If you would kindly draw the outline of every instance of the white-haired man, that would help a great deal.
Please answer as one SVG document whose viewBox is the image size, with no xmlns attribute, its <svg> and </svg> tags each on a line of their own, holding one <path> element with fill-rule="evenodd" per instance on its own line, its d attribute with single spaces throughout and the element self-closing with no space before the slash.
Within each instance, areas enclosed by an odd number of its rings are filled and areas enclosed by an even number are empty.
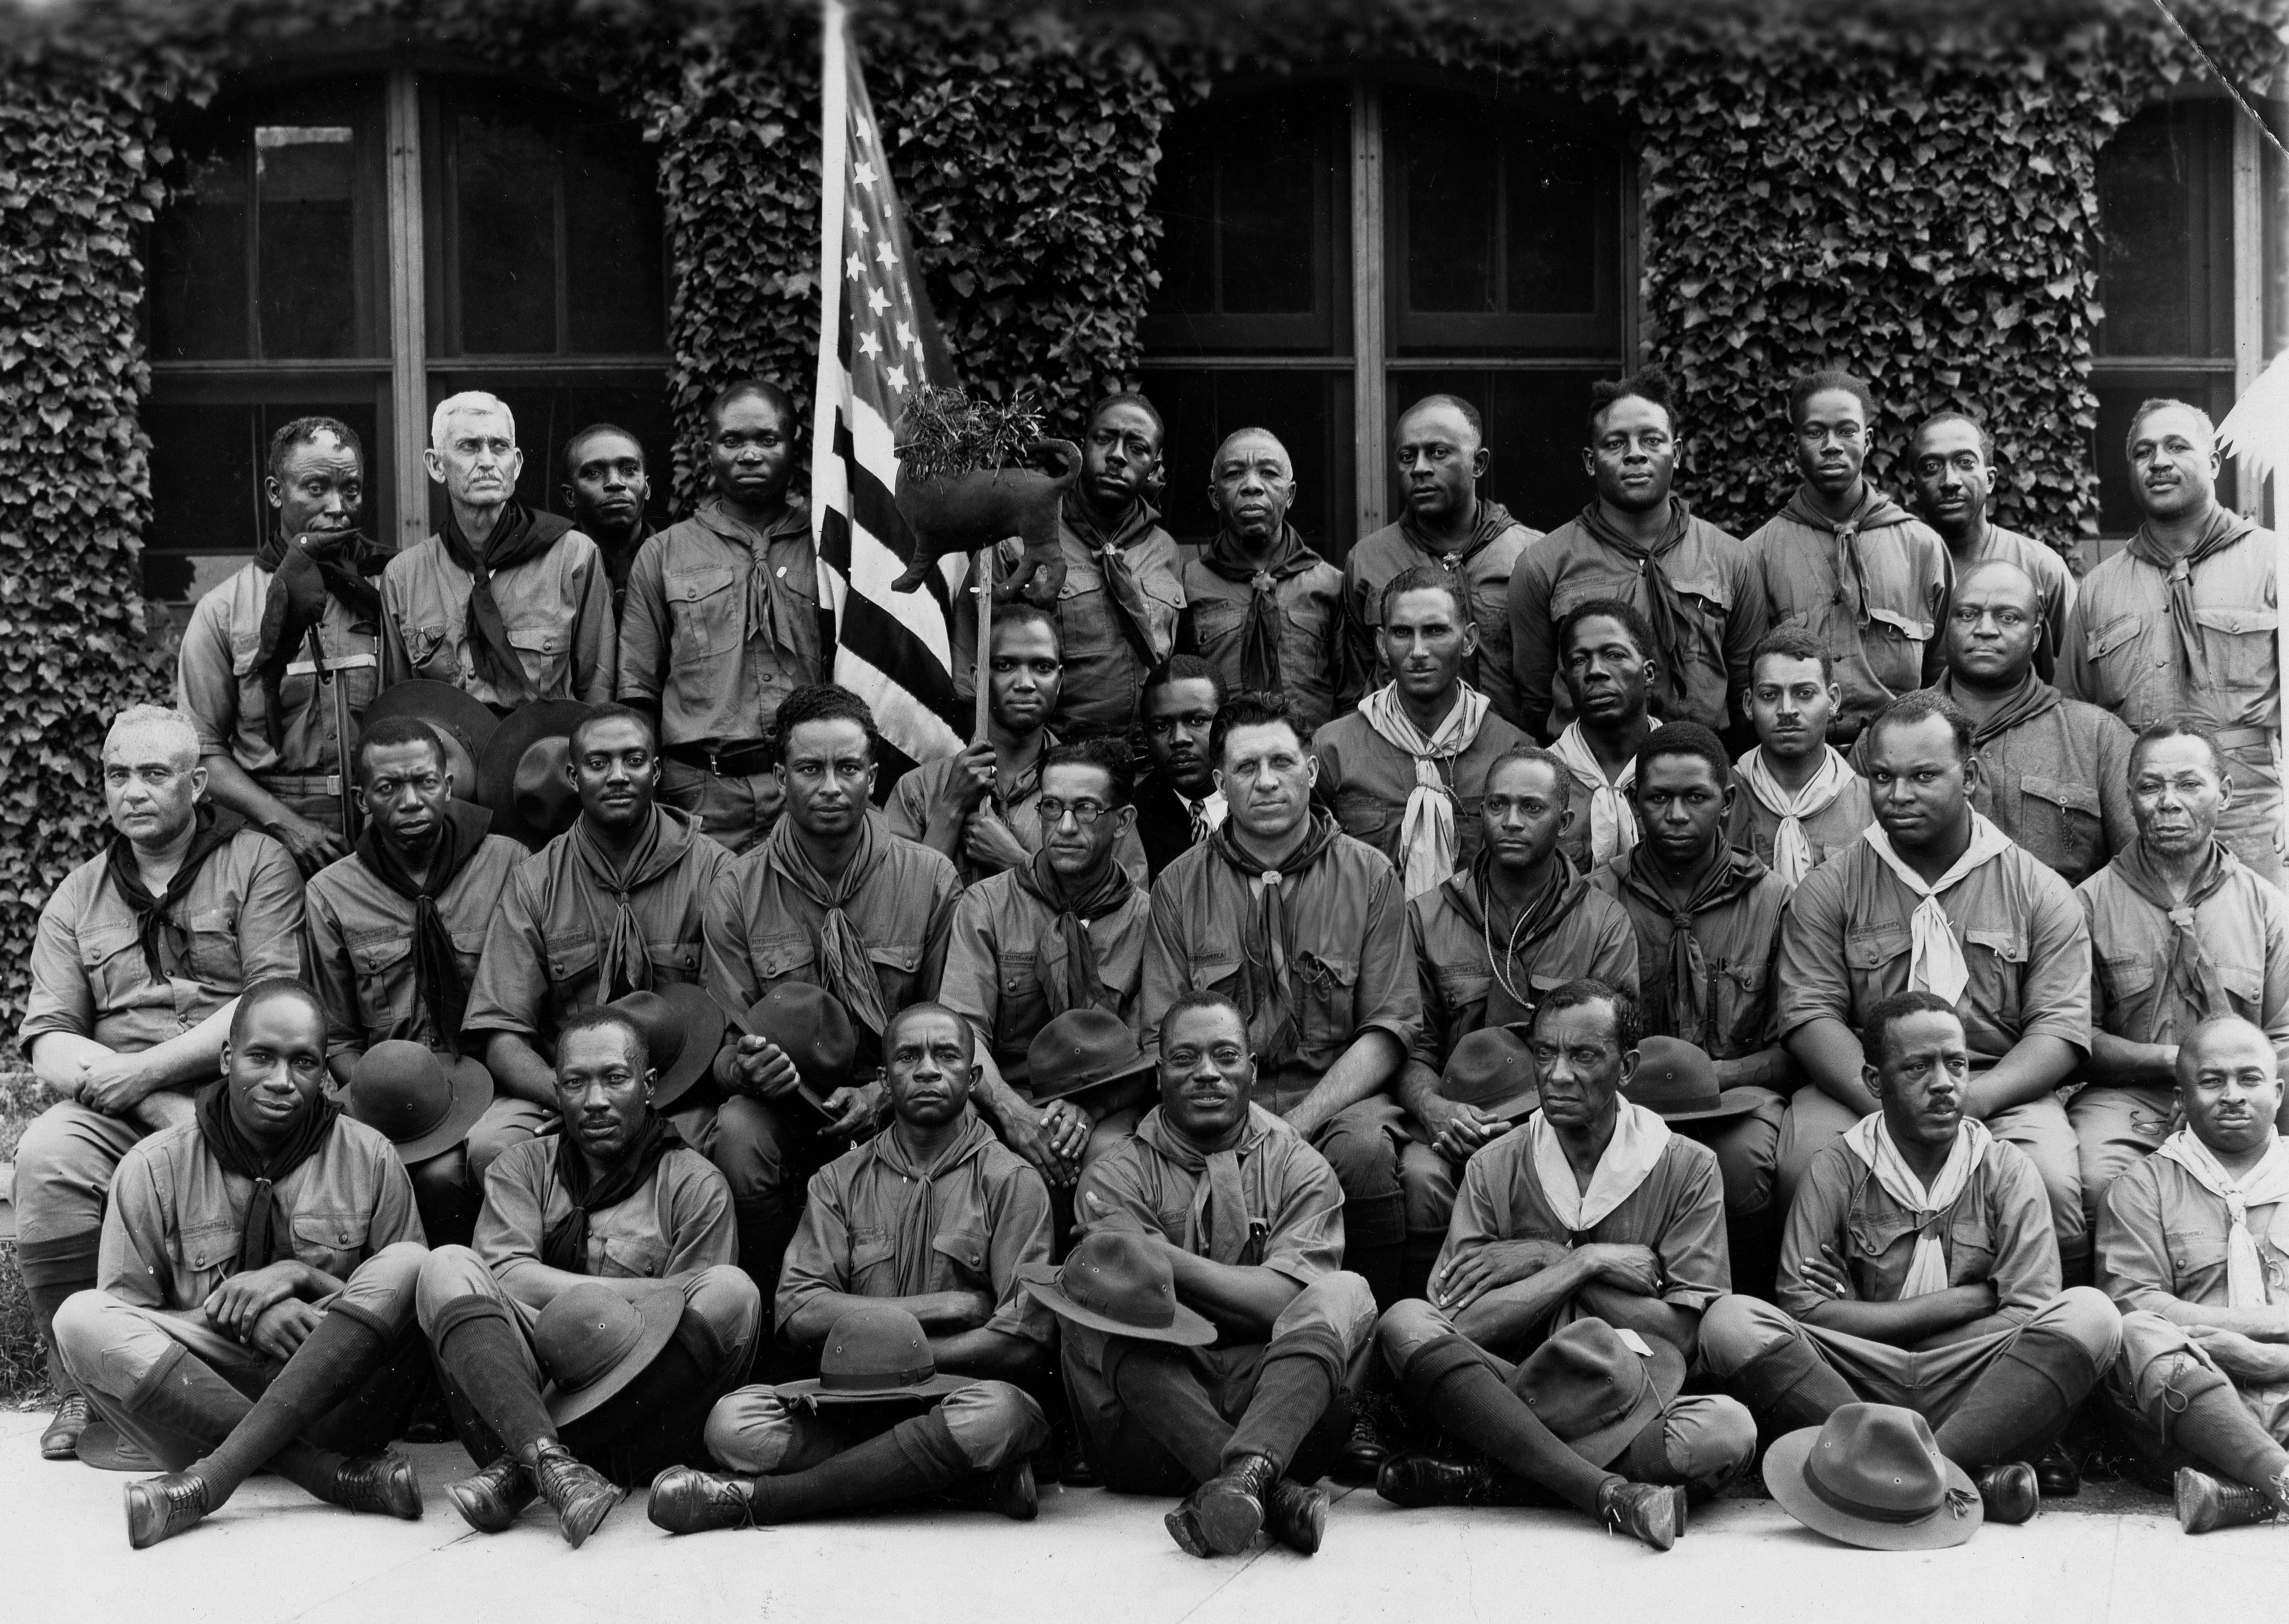
<svg viewBox="0 0 2289 1624">
<path fill-rule="evenodd" d="M 532 700 L 568 697 L 599 705 L 612 699 L 618 647 L 608 573 L 594 543 L 557 515 L 532 511 L 514 491 L 523 465 L 510 408 L 491 394 L 467 391 L 442 401 L 433 414 L 431 448 L 423 454 L 429 476 L 448 491 L 448 513 L 442 531 L 391 561 L 383 576 L 385 685 L 416 677 L 447 681 L 502 712 Z"/>
<path fill-rule="evenodd" d="M 190 1118 L 193 1087 L 214 1079 L 240 989 L 260 979 L 299 976 L 304 892 L 295 864 L 281 843 L 210 801 L 197 725 L 183 712 L 138 705 L 115 718 L 100 757 L 106 808 L 116 832 L 106 850 L 70 872 L 43 908 L 28 966 L 29 987 L 19 1043 L 57 1101 L 27 1127 L 18 1150 L 14 1195 L 19 1264 L 64 1398 L 41 1444 L 46 1458 L 70 1459 L 88 1418 L 88 1402 L 65 1378 L 52 1340 L 54 1313 L 67 1297 L 94 1286 L 102 1221 L 112 1175 L 128 1150 L 148 1133 Z"/>
</svg>

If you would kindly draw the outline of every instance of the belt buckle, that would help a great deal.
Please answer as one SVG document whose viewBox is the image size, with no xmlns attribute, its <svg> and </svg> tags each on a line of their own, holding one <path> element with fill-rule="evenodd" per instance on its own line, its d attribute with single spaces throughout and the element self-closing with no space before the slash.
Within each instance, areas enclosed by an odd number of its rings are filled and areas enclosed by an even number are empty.
<svg viewBox="0 0 2289 1624">
<path fill-rule="evenodd" d="M 327 775 L 325 793 L 330 796 L 338 796 L 341 793 L 342 779 L 339 772 Z"/>
</svg>

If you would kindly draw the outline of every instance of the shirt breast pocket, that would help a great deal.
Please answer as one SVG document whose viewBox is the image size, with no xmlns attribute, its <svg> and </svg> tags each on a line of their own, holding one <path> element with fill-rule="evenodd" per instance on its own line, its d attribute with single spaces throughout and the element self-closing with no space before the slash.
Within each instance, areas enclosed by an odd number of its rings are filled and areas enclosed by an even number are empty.
<svg viewBox="0 0 2289 1624">
<path fill-rule="evenodd" d="M 916 977 L 923 950 L 920 943 L 906 944 L 870 945 L 866 951 L 887 1007 L 895 1009 L 904 1006 Z"/>
<path fill-rule="evenodd" d="M 243 978 L 241 956 L 236 929 L 238 916 L 235 905 L 226 904 L 190 912 L 187 973 L 203 985 L 236 989 Z"/>
<path fill-rule="evenodd" d="M 548 943 L 544 950 L 543 968 L 560 1011 L 585 991 L 596 979 L 600 950 L 594 936 L 585 934 L 566 934 Z"/>
<path fill-rule="evenodd" d="M 1295 967 L 1303 991 L 1299 1018 L 1300 1054 L 1308 1064 L 1322 1069 L 1335 1060 L 1352 1039 L 1356 1031 L 1355 1002 L 1360 964 L 1356 959 L 1327 958 L 1308 951 L 1297 953 Z"/>
<path fill-rule="evenodd" d="M 2143 620 L 2140 615 L 2131 614 L 2115 617 L 2088 634 L 2086 642 L 2086 659 L 2093 670 L 2095 692 L 2090 697 L 2105 708 L 2118 711 L 2137 688 Z"/>
<path fill-rule="evenodd" d="M 395 1025 L 402 996 L 407 992 L 413 944 L 411 928 L 394 926 L 347 934 L 345 945 L 355 975 L 360 1018 L 366 1034 L 388 1031 Z"/>
<path fill-rule="evenodd" d="M 1338 791 L 1335 798 L 1335 809 L 1337 821 L 1346 833 L 1374 844 L 1380 844 L 1380 837 L 1392 821 L 1392 808 L 1384 800 L 1365 790 L 1346 788 Z"/>
<path fill-rule="evenodd" d="M 808 936 L 777 936 L 750 938 L 749 951 L 759 988 L 765 990 L 780 980 L 791 978 L 817 983 L 816 950 Z"/>
<path fill-rule="evenodd" d="M 849 1258 L 850 1281 L 856 1294 L 873 1294 L 865 1290 L 868 1277 L 876 1271 L 895 1265 L 896 1242 L 885 1228 L 861 1228 L 851 1230 L 849 1240 Z"/>
<path fill-rule="evenodd" d="M 2059 856 L 2053 866 L 2079 877 L 2086 877 L 2104 864 L 2103 836 L 2100 795 L 2095 785 L 2029 775 L 2020 776 L 2021 824 L 2023 832 L 2038 817 L 2050 824 L 2051 842 Z M 2042 804 L 2033 807 L 2026 804 L 2030 800 Z"/>
<path fill-rule="evenodd" d="M 738 595 L 732 591 L 738 573 L 729 565 L 712 565 L 673 572 L 665 582 L 674 658 L 708 658 L 736 651 L 739 642 L 738 621 Z"/>
<path fill-rule="evenodd" d="M 459 674 L 449 644 L 446 627 L 441 623 L 423 625 L 401 625 L 399 632 L 409 665 L 419 677 L 455 682 Z"/>
<path fill-rule="evenodd" d="M 1220 991 L 1229 995 L 1235 994 L 1242 961 L 1237 951 L 1218 945 L 1197 950 L 1189 958 L 1189 989 L 1198 991 Z"/>
<path fill-rule="evenodd" d="M 565 624 L 529 624 L 509 626 L 506 631 L 507 641 L 516 649 L 529 684 L 536 693 L 545 697 L 570 685 L 561 681 L 569 663 L 570 635 L 568 615 Z"/>
<path fill-rule="evenodd" d="M 2261 970 L 2249 966 L 2219 964 L 2217 969 L 2220 982 L 2238 1015 L 2253 1023 L 2262 1024 L 2263 975 Z"/>
<path fill-rule="evenodd" d="M 304 1263 L 338 1278 L 346 1278 L 365 1258 L 371 1217 L 365 1213 L 339 1209 L 295 1214 L 291 1225 L 295 1254 Z"/>
<path fill-rule="evenodd" d="M 1848 933 L 1844 943 L 1844 956 L 1854 1009 L 1864 1013 L 1889 993 L 1905 990 L 1909 976 L 1912 939 L 1905 924 L 1888 924 Z"/>
<path fill-rule="evenodd" d="M 662 1239 L 650 1236 L 607 1235 L 602 1238 L 602 1259 L 596 1273 L 606 1278 L 659 1278 L 666 1261 L 666 1250 Z"/>
<path fill-rule="evenodd" d="M 2024 930 L 2004 927 L 1967 927 L 1964 933 L 1964 954 L 1969 976 L 1967 993 L 1975 1005 L 1991 1012 L 1995 1023 L 2007 1031 L 2018 1030 L 2021 1019 L 2021 989 L 2030 959 L 2030 944 Z"/>
<path fill-rule="evenodd" d="M 226 1221 L 204 1224 L 185 1230 L 179 1238 L 178 1249 L 186 1271 L 192 1274 L 219 1273 L 227 1270 L 239 1253 L 242 1230 L 237 1222 Z"/>
<path fill-rule="evenodd" d="M 125 1007 L 149 986 L 148 973 L 135 927 L 124 923 L 81 927 L 77 938 L 81 967 L 90 984 L 97 1015 Z"/>
<path fill-rule="evenodd" d="M 1991 1232 L 1980 1212 L 1970 1211 L 1957 1214 L 1948 1230 L 1948 1275 L 1950 1286 L 1974 1284 L 1991 1279 L 1995 1271 L 1996 1254 Z"/>
<path fill-rule="evenodd" d="M 1871 1213 L 1863 1209 L 1852 1212 L 1846 1223 L 1846 1263 L 1863 1295 L 1880 1299 L 1889 1295 L 1881 1268 L 1894 1247 L 1911 1236 L 1917 1227 L 1910 1214 L 1894 1211 Z"/>
<path fill-rule="evenodd" d="M 1204 649 L 1213 647 L 1239 635 L 1248 611 L 1248 604 L 1241 600 L 1218 595 L 1193 598 L 1190 607 L 1196 638 Z"/>
<path fill-rule="evenodd" d="M 702 949 L 698 942 L 667 941 L 647 941 L 646 951 L 656 981 L 668 983 L 697 983 L 700 977 Z"/>
<path fill-rule="evenodd" d="M 1862 637 L 1863 652 L 1875 676 L 1896 695 L 1920 686 L 1924 647 L 1932 640 L 1933 621 L 1871 604 L 1869 608 L 1870 621 Z"/>
<path fill-rule="evenodd" d="M 961 1286 L 983 1289 L 989 1286 L 986 1237 L 983 1230 L 970 1226 L 939 1232 L 932 1240 L 932 1250 L 943 1262 L 942 1267 L 949 1265 Z"/>
<path fill-rule="evenodd" d="M 1728 964 L 1721 965 L 1714 975 L 1715 1030 L 1712 1039 L 1719 1047 L 1711 1058 L 1737 1059 L 1764 1047 L 1772 1019 L 1769 967 L 1763 963 Z"/>
<path fill-rule="evenodd" d="M 2213 681 L 2224 688 L 2265 690 L 2276 681 L 2276 642 L 2279 620 L 2277 610 L 2252 607 L 2195 607 L 2194 618 L 2202 630 L 2202 640 Z"/>
</svg>

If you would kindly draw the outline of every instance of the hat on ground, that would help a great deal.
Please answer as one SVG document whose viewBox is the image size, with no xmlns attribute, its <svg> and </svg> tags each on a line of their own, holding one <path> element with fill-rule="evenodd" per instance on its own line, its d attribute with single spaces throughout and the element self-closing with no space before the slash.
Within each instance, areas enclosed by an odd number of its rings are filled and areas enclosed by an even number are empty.
<svg viewBox="0 0 2289 1624">
<path fill-rule="evenodd" d="M 1941 1454 L 1926 1418 L 1908 1408 L 1878 1404 L 1849 1404 L 1837 1408 L 1822 1426 L 1793 1431 L 1770 1445 L 1762 1469 L 1767 1490 L 1792 1517 L 1814 1531 L 1849 1545 L 1880 1550 L 1932 1549 L 1959 1545 L 1970 1540 L 1983 1522 L 1983 1504 L 1968 1474 Z"/>
<path fill-rule="evenodd" d="M 93 1418 L 83 1431 L 76 1446 L 76 1458 L 84 1464 L 103 1470 L 148 1473 L 166 1470 L 166 1463 L 147 1452 L 139 1443 L 121 1432 L 110 1421 L 99 1417 Z"/>
<path fill-rule="evenodd" d="M 1439 1084 L 1439 1094 L 1449 1103 L 1470 1105 L 1491 1117 L 1521 1120 L 1538 1106 L 1538 1085 L 1525 1026 L 1514 1024 L 1485 1028 L 1467 1035 L 1456 1044 Z"/>
<path fill-rule="evenodd" d="M 653 1108 L 663 1112 L 676 1103 L 698 1081 L 707 1075 L 721 1046 L 727 1022 L 720 1007 L 699 985 L 685 983 L 666 983 L 653 990 L 632 992 L 612 1001 L 610 1007 L 631 1017 L 645 1035 L 650 1066 L 655 1071 Z"/>
<path fill-rule="evenodd" d="M 1169 1260 L 1139 1231 L 1097 1230 L 1075 1244 L 1062 1265 L 1038 1263 L 1019 1266 L 1017 1276 L 1021 1286 L 1063 1319 L 1114 1334 L 1188 1346 L 1205 1345 L 1216 1340 L 1216 1328 L 1200 1315 L 1177 1302 Z"/>
<path fill-rule="evenodd" d="M 1675 1347 L 1659 1337 L 1648 1340 L 1592 1317 L 1574 1322 L 1551 1335 L 1516 1372 L 1510 1385 L 1551 1431 L 1591 1465 L 1605 1467 L 1677 1396 L 1686 1374 L 1683 1357 Z"/>
<path fill-rule="evenodd" d="M 1762 1092 L 1750 1087 L 1719 1088 L 1714 1061 L 1699 1047 L 1672 1037 L 1651 1036 L 1640 1039 L 1637 1069 L 1625 1092 L 1630 1102 L 1655 1111 L 1671 1123 L 1729 1118 L 1755 1111 L 1763 1102 Z"/>
<path fill-rule="evenodd" d="M 343 1102 L 350 1116 L 389 1137 L 403 1164 L 412 1166 L 460 1143 L 493 1100 L 495 1088 L 487 1069 L 466 1055 L 448 1062 L 424 1045 L 404 1040 L 385 1040 L 368 1048 L 355 1067 Z"/>
<path fill-rule="evenodd" d="M 531 1333 L 536 1357 L 554 1384 L 545 1398 L 551 1422 L 562 1426 L 591 1413 L 639 1376 L 666 1347 L 680 1322 L 685 1303 L 681 1287 L 666 1280 L 630 1280 L 613 1283 L 585 1282 L 565 1288 L 539 1315 Z"/>
<path fill-rule="evenodd" d="M 364 712 L 362 728 L 391 717 L 412 717 L 427 724 L 443 746 L 448 768 L 453 775 L 455 798 L 473 803 L 481 802 L 479 762 L 499 725 L 499 718 L 487 706 L 460 688 L 438 681 L 421 679 L 397 682 L 378 695 Z"/>
<path fill-rule="evenodd" d="M 492 811 L 494 830 L 518 840 L 534 851 L 571 826 L 579 812 L 578 798 L 567 772 L 571 730 L 590 713 L 591 706 L 573 699 L 530 702 L 503 717 L 478 758 L 479 800 Z"/>
<path fill-rule="evenodd" d="M 928 1341 L 913 1313 L 892 1303 L 869 1303 L 853 1307 L 833 1322 L 821 1352 L 819 1377 L 778 1386 L 777 1392 L 784 1397 L 805 1397 L 816 1403 L 850 1403 L 885 1399 L 938 1397 L 957 1390 L 975 1379 L 937 1373 Z"/>
<path fill-rule="evenodd" d="M 1157 1068 L 1155 1059 L 1140 1048 L 1127 1023 L 1110 1011 L 1094 1006 L 1066 1010 L 1045 1024 L 1030 1043 L 1027 1058 L 1031 1095 L 1037 1104 L 1068 1097 L 1091 1088 L 1150 1073 Z"/>
<path fill-rule="evenodd" d="M 850 1084 L 857 1053 L 857 1032 L 841 1000 L 814 983 L 792 979 L 778 981 L 736 1023 L 746 1034 L 763 1038 L 785 1053 L 797 1069 L 802 1098 L 824 1111 L 825 1098 Z"/>
</svg>

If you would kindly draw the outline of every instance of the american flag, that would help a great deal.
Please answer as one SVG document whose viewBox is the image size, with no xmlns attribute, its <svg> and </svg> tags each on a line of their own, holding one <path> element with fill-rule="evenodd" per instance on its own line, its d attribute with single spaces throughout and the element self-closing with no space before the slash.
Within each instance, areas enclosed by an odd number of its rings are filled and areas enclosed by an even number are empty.
<svg viewBox="0 0 2289 1624">
<path fill-rule="evenodd" d="M 837 626 L 833 680 L 866 699 L 883 738 L 878 784 L 887 787 L 905 767 L 961 750 L 970 719 L 951 677 L 950 604 L 961 601 L 967 560 L 949 557 L 918 592 L 890 591 L 915 543 L 892 500 L 899 469 L 893 442 L 899 413 L 919 386 L 950 385 L 953 370 L 920 280 L 841 0 L 825 0 L 822 89 L 821 332 L 811 443 L 811 513 L 822 583 Z"/>
</svg>

